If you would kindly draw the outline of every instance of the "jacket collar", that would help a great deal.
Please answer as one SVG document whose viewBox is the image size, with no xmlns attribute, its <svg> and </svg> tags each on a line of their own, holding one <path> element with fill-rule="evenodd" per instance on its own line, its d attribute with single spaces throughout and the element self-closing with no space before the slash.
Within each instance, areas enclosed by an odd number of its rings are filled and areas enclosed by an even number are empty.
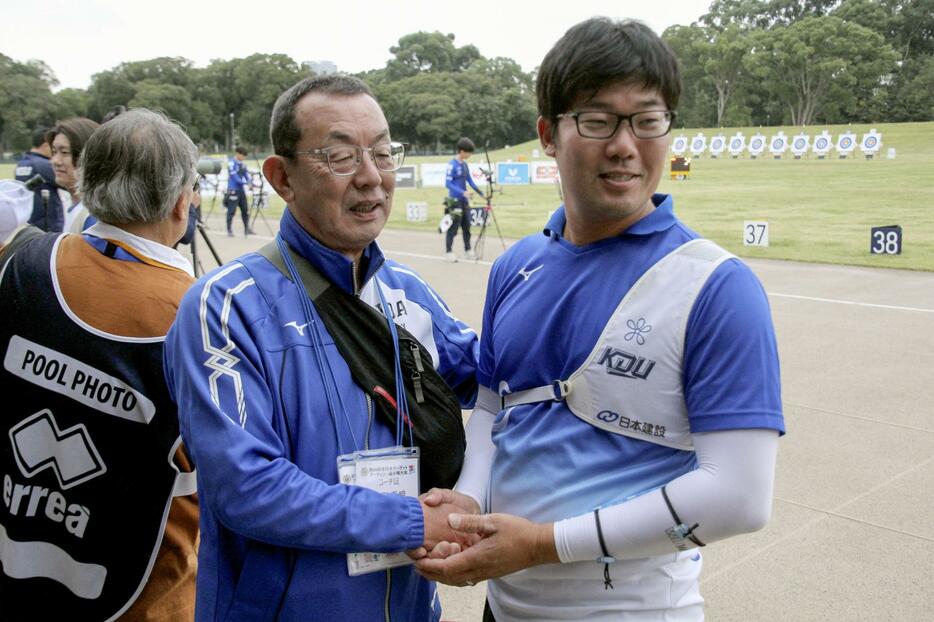
<svg viewBox="0 0 934 622">
<path fill-rule="evenodd" d="M 194 277 L 193 267 L 191 263 L 175 249 L 145 238 L 138 236 L 118 227 L 101 222 L 97 222 L 83 232 L 85 235 L 111 241 L 116 243 L 129 253 L 151 265 L 151 261 L 176 269 Z"/>
<path fill-rule="evenodd" d="M 306 259 L 328 280 L 351 294 L 356 293 L 354 285 L 354 264 L 343 255 L 329 248 L 316 239 L 303 228 L 295 218 L 290 209 L 286 208 L 280 221 L 280 235 L 293 250 Z M 357 286 L 362 287 L 380 268 L 384 261 L 384 255 L 375 240 L 365 248 L 361 261 L 366 262 L 366 270 L 364 278 Z"/>
</svg>

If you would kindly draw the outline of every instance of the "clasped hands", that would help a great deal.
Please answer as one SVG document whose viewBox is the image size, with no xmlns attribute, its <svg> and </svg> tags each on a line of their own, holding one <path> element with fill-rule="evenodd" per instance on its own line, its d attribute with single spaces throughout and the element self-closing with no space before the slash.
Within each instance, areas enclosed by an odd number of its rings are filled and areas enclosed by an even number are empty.
<svg viewBox="0 0 934 622">
<path fill-rule="evenodd" d="M 418 498 L 423 508 L 425 528 L 424 545 L 407 553 L 415 562 L 416 570 L 427 579 L 457 586 L 470 585 L 483 580 L 503 576 L 534 565 L 559 562 L 554 543 L 552 523 L 538 524 L 516 516 L 505 514 L 479 514 L 480 509 L 475 499 L 448 489 L 433 489 Z"/>
</svg>

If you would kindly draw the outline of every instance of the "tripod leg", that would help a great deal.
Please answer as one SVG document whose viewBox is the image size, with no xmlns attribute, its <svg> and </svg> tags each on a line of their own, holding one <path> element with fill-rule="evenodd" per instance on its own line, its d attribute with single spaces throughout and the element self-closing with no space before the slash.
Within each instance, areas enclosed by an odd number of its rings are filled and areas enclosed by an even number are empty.
<svg viewBox="0 0 934 622">
<path fill-rule="evenodd" d="M 263 210 L 265 206 L 265 200 L 261 195 L 260 198 L 254 202 L 253 213 L 251 223 L 251 230 L 256 223 L 257 218 L 261 217 L 271 236 L 275 236 L 275 234 L 264 215 Z"/>
<path fill-rule="evenodd" d="M 503 236 L 502 237 L 501 231 L 498 225 L 498 221 L 496 219 L 495 214 L 491 208 L 490 211 L 490 216 L 491 216 L 499 238 L 504 251 L 506 251 L 506 247 Z"/>
<path fill-rule="evenodd" d="M 197 249 L 197 241 L 196 236 L 192 236 L 190 243 L 190 249 L 191 253 L 193 270 L 195 278 L 200 277 L 204 272 Z"/>
<path fill-rule="evenodd" d="M 220 257 L 208 236 L 205 230 L 204 224 L 198 221 L 197 226 L 198 230 L 209 249 L 217 264 L 219 267 L 223 263 Z M 194 238 L 193 240 L 192 245 L 194 249 Z"/>
<path fill-rule="evenodd" d="M 212 197 L 210 210 L 204 220 L 209 220 L 214 211 L 216 206 L 217 192 L 216 186 Z"/>
<path fill-rule="evenodd" d="M 482 259 L 485 242 L 485 234 L 487 226 L 487 210 L 484 209 L 480 225 L 480 230 L 474 244 L 474 249 L 477 260 Z"/>
</svg>

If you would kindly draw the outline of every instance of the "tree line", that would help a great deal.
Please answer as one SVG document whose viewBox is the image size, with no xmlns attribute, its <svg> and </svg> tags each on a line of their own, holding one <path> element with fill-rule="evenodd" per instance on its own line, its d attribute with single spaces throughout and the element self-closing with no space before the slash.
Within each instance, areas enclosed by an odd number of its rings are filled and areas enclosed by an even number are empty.
<svg viewBox="0 0 934 622">
<path fill-rule="evenodd" d="M 689 26 L 673 26 L 662 34 L 681 60 L 685 91 L 679 109 L 679 123 L 687 127 L 727 127 L 731 126 L 836 124 L 840 123 L 926 121 L 934 120 L 934 0 L 714 0 L 703 17 Z"/>
<path fill-rule="evenodd" d="M 194 141 L 209 151 L 232 149 L 232 142 L 263 151 L 269 148 L 268 128 L 272 107 L 279 93 L 313 72 L 284 54 L 259 54 L 227 60 L 213 60 L 204 68 L 195 67 L 192 61 L 177 56 L 123 63 L 93 76 L 89 88 L 51 91 L 58 84 L 51 69 L 39 60 L 19 62 L 0 53 L 0 146 L 5 151 L 27 150 L 33 128 L 72 116 L 86 116 L 99 121 L 116 106 L 158 108 L 186 127 Z M 471 136 L 480 145 L 499 146 L 527 141 L 535 136 L 534 74 L 527 73 L 511 58 L 484 58 L 474 45 L 456 47 L 454 34 L 417 32 L 402 37 L 390 50 L 393 55 L 384 68 L 356 74 L 369 84 L 386 111 L 394 139 L 409 143 L 414 151 L 450 151 L 459 136 Z"/>
<path fill-rule="evenodd" d="M 662 35 L 680 58 L 684 83 L 678 124 L 685 127 L 702 127 L 862 122 L 926 121 L 934 119 L 934 0 L 715 0 L 698 22 L 670 27 Z M 243 58 L 214 60 L 202 69 L 183 57 L 166 57 L 123 63 L 93 76 L 89 88 L 52 90 L 58 84 L 52 70 L 40 60 L 17 61 L 0 53 L 0 148 L 6 152 L 27 149 L 32 128 L 72 116 L 87 116 L 98 121 L 116 106 L 158 108 L 184 125 L 194 140 L 210 152 L 232 148 L 232 141 L 263 151 L 268 149 L 268 124 L 272 106 L 281 91 L 312 72 L 284 54 L 256 54 Z M 383 106 L 394 138 L 409 143 L 413 151 L 448 152 L 459 136 L 471 136 L 478 145 L 500 147 L 533 139 L 536 113 L 534 90 L 535 72 L 526 72 L 511 58 L 485 58 L 474 45 L 457 46 L 453 34 L 418 32 L 401 37 L 385 67 L 356 74 L 370 85 Z"/>
</svg>

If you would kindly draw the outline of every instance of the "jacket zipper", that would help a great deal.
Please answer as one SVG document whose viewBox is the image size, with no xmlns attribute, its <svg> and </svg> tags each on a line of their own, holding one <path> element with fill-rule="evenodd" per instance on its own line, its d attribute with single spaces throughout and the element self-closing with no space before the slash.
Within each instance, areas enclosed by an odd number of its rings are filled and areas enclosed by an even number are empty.
<svg viewBox="0 0 934 622">
<path fill-rule="evenodd" d="M 391 596 L 392 569 L 387 567 L 386 573 L 387 583 L 386 590 L 386 594 L 384 606 L 384 622 L 391 622 L 390 602 Z"/>
<path fill-rule="evenodd" d="M 373 419 L 373 405 L 371 397 L 368 393 L 364 392 L 367 409 L 367 424 L 364 442 L 364 450 L 369 450 L 369 440 Z"/>
<path fill-rule="evenodd" d="M 351 261 L 352 278 L 352 282 L 354 289 L 353 294 L 359 297 L 361 291 L 368 284 L 371 279 L 373 279 L 382 268 L 383 262 L 373 271 L 369 278 L 363 281 L 363 283 L 358 283 L 357 269 L 358 265 L 355 261 Z"/>
<path fill-rule="evenodd" d="M 386 569 L 386 587 L 384 603 L 384 622 L 391 622 L 391 614 L 390 605 L 391 601 L 392 573 L 392 569 Z M 365 393 L 368 417 L 367 429 L 364 446 L 365 450 L 369 448 L 369 437 L 373 419 L 373 407 L 371 397 Z M 368 279 L 358 286 L 357 271 L 357 267 L 356 262 L 352 262 L 352 271 L 354 290 L 354 295 L 359 296 L 362 289 L 366 286 L 370 279 Z M 374 278 L 381 267 L 374 271 L 370 278 Z M 379 287 L 378 280 L 375 286 Z M 389 311 L 384 310 L 384 315 Z"/>
</svg>

